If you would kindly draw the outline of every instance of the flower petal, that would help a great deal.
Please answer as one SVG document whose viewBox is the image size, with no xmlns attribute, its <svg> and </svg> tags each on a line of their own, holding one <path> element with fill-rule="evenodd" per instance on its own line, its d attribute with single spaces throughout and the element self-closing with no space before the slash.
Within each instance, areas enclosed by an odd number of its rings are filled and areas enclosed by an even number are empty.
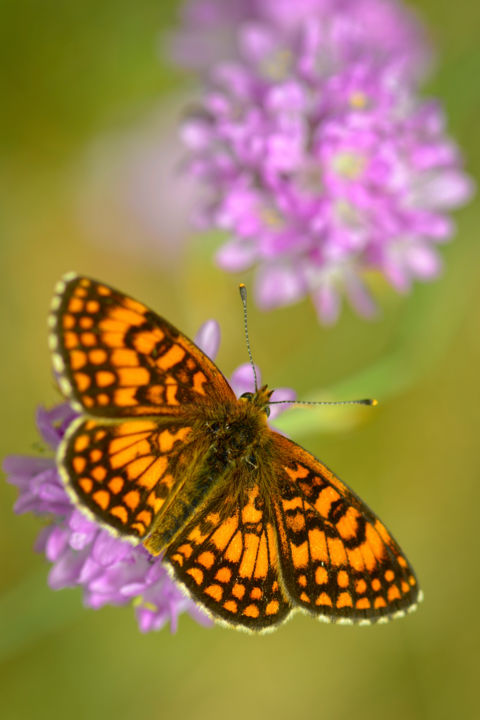
<svg viewBox="0 0 480 720">
<path fill-rule="evenodd" d="M 237 368 L 231 375 L 230 383 L 232 388 L 239 398 L 245 392 L 255 392 L 255 381 L 252 366 L 248 363 L 244 363 Z M 261 376 L 259 368 L 255 364 L 255 370 L 257 378 L 257 382 L 260 387 L 261 384 Z"/>
<path fill-rule="evenodd" d="M 216 320 L 212 319 L 205 321 L 199 329 L 195 336 L 194 341 L 198 346 L 210 359 L 214 360 L 218 352 L 221 337 L 220 328 Z"/>
</svg>

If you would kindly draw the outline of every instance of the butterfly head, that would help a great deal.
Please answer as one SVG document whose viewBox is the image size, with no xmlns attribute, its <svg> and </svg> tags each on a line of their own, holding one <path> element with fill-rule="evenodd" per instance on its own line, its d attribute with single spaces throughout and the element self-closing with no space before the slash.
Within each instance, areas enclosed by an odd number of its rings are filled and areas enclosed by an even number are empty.
<svg viewBox="0 0 480 720">
<path fill-rule="evenodd" d="M 268 385 L 264 385 L 264 386 L 258 389 L 254 392 L 246 392 L 241 395 L 239 399 L 252 403 L 256 407 L 264 411 L 268 418 L 270 411 L 269 403 L 273 390 L 268 389 Z"/>
</svg>

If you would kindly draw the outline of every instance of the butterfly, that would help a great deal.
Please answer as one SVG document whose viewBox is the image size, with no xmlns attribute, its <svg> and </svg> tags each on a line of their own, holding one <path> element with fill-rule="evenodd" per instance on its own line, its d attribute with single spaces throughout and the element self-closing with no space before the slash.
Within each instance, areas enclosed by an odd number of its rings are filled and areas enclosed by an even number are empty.
<svg viewBox="0 0 480 720">
<path fill-rule="evenodd" d="M 49 323 L 53 366 L 62 392 L 80 416 L 70 424 L 58 451 L 59 472 L 73 501 L 86 514 L 118 537 L 143 545 L 151 555 L 163 554 L 163 562 L 192 598 L 216 620 L 241 629 L 263 631 L 273 628 L 300 609 L 322 620 L 364 624 L 401 616 L 414 608 L 421 597 L 414 572 L 395 540 L 366 504 L 316 458 L 293 441 L 269 428 L 267 419 L 272 391 L 265 386 L 237 398 L 220 370 L 192 341 L 145 305 L 100 282 L 70 272 L 56 286 Z"/>
</svg>

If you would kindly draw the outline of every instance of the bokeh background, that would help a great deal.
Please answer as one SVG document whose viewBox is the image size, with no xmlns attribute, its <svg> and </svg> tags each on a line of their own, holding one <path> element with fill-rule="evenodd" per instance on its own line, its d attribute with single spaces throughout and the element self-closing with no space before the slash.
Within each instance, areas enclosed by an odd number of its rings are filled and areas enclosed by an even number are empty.
<svg viewBox="0 0 480 720">
<path fill-rule="evenodd" d="M 267 313 L 250 307 L 250 330 L 255 358 L 270 386 L 293 385 L 301 397 L 378 397 L 379 408 L 297 410 L 284 414 L 284 426 L 293 437 L 325 461 L 369 503 L 393 531 L 416 568 L 426 600 L 414 615 L 388 625 L 366 628 L 328 626 L 299 615 L 273 635 L 253 637 L 221 628 L 204 629 L 182 615 L 178 632 L 139 633 L 131 608 L 83 609 L 80 590 L 49 591 L 46 561 L 31 549 L 42 522 L 33 516 L 13 516 L 16 489 L 0 482 L 0 692 L 2 718 L 179 718 L 198 720 L 217 718 L 413 718 L 478 718 L 479 628 L 479 509 L 480 209 L 475 201 L 457 215 L 458 233 L 444 251 L 444 276 L 400 298 L 382 284 L 376 287 L 383 315 L 369 324 L 346 310 L 335 328 L 321 328 L 309 302 Z M 192 77 L 166 63 L 160 48 L 175 25 L 179 4 L 171 0 L 84 0 L 80 3 L 57 0 L 3 0 L 0 23 L 2 90 L 0 248 L 0 307 L 2 350 L 1 453 L 41 453 L 34 424 L 36 405 L 57 403 L 46 342 L 46 315 L 53 286 L 62 273 L 72 269 L 100 278 L 144 300 L 191 336 L 205 318 L 216 317 L 224 333 L 218 363 L 227 375 L 247 358 L 236 282 L 240 279 L 216 269 L 210 259 L 219 239 L 189 231 L 182 198 L 195 191 L 180 176 L 175 126 L 185 104 L 197 93 Z M 477 178 L 480 165 L 479 7 L 468 0 L 411 0 L 432 34 L 438 56 L 437 69 L 424 92 L 440 97 L 449 115 L 449 129 L 465 153 L 469 173 Z"/>
</svg>

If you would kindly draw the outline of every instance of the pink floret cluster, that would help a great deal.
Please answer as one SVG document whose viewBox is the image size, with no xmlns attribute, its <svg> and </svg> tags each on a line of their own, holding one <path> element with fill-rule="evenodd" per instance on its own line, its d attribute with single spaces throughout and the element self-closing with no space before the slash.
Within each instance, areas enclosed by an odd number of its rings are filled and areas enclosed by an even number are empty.
<svg viewBox="0 0 480 720">
<path fill-rule="evenodd" d="M 188 152 L 188 171 L 201 182 L 207 197 L 195 216 L 201 228 L 224 230 L 228 238 L 217 254 L 218 265 L 233 272 L 255 267 L 255 298 L 262 308 L 274 308 L 310 296 L 323 323 L 337 320 L 344 295 L 363 316 L 372 316 L 377 308 L 364 279 L 372 271 L 381 273 L 396 290 L 406 293 L 414 279 L 427 280 L 437 276 L 442 268 L 438 247 L 455 232 L 449 211 L 463 204 L 472 194 L 472 183 L 463 170 L 459 149 L 446 133 L 444 115 L 438 103 L 419 99 L 418 84 L 425 72 L 428 50 L 419 24 L 403 6 L 391 0 L 306 0 L 297 3 L 271 2 L 224 3 L 198 0 L 188 4 L 183 31 L 176 37 L 176 57 L 185 64 L 198 63 L 207 36 L 229 37 L 228 47 L 210 47 L 211 60 L 203 65 L 207 77 L 201 102 L 182 125 L 182 137 Z M 197 42 L 190 49 L 186 40 L 195 23 Z"/>
</svg>

